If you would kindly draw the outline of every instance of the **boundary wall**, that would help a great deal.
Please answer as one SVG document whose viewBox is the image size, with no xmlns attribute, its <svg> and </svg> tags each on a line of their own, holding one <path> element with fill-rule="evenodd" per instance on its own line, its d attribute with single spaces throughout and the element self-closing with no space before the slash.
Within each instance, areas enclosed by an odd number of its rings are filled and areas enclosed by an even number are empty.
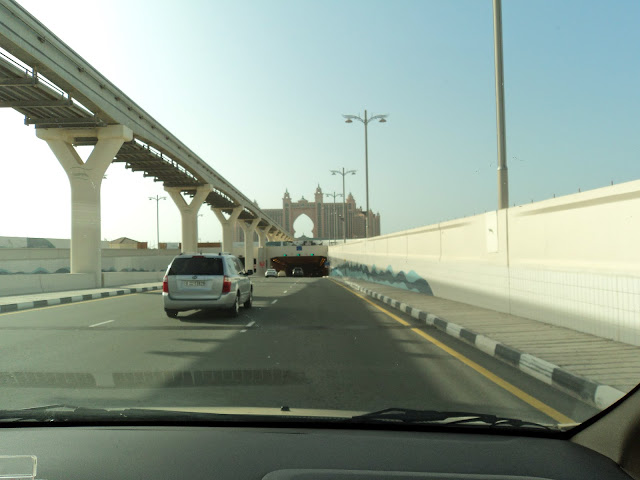
<svg viewBox="0 0 640 480">
<path fill-rule="evenodd" d="M 68 273 L 70 268 L 70 250 L 66 248 L 0 248 L 0 280 L 7 274 L 41 274 Z M 112 249 L 102 249 L 102 270 L 108 272 L 144 271 L 142 272 L 164 271 L 174 256 L 180 254 L 179 250 Z"/>
<path fill-rule="evenodd" d="M 49 248 L 0 248 L 0 296 L 16 295 L 63 291 L 80 290 L 88 288 L 109 287 L 140 283 L 159 282 L 170 261 L 178 254 L 180 250 L 102 249 L 102 285 L 95 285 L 94 276 L 87 274 L 68 274 L 70 265 L 69 249 Z"/>
<path fill-rule="evenodd" d="M 640 345 L 640 180 L 603 188 L 372 238 L 329 247 L 331 275 L 361 278 L 541 321 L 635 345 Z"/>
</svg>

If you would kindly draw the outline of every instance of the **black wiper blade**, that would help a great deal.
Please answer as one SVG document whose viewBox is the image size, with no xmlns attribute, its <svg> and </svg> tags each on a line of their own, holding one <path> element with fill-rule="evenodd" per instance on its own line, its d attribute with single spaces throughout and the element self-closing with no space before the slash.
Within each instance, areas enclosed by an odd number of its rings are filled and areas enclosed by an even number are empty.
<svg viewBox="0 0 640 480">
<path fill-rule="evenodd" d="M 50 405 L 16 410 L 0 410 L 0 423 L 7 422 L 49 422 L 56 423 L 75 422 L 79 423 L 90 422 L 189 422 L 234 421 L 243 420 L 248 416 L 242 415 L 179 411 L 160 409 L 130 408 L 118 409 L 90 408 L 63 404 Z"/>
<path fill-rule="evenodd" d="M 270 414 L 260 415 L 197 412 L 139 408 L 112 409 L 92 408 L 63 404 L 55 404 L 16 410 L 0 410 L 0 423 L 9 422 L 51 422 L 55 423 L 116 422 L 230 422 L 246 421 L 287 422 L 318 420 L 313 417 L 298 416 L 284 417 Z M 397 422 L 416 425 L 423 424 L 450 426 L 458 425 L 492 427 L 535 428 L 557 431 L 561 430 L 559 426 L 541 424 L 529 421 L 480 413 L 430 410 L 416 410 L 392 407 L 382 410 L 355 416 L 346 419 L 329 417 L 323 418 L 323 422 L 340 423 L 374 423 Z"/>
<path fill-rule="evenodd" d="M 112 418 L 119 416 L 120 412 L 112 412 L 106 409 L 90 408 L 76 406 L 63 404 L 54 404 L 23 409 L 13 410 L 0 410 L 0 422 L 11 421 L 35 421 L 40 422 L 67 421 L 77 418 L 89 418 L 93 419 L 100 418 Z"/>
<path fill-rule="evenodd" d="M 261 414 L 193 412 L 186 410 L 174 410 L 163 408 L 134 408 L 114 409 L 90 408 L 64 404 L 56 404 L 15 410 L 0 410 L 0 424 L 7 422 L 37 422 L 70 423 L 112 422 L 116 423 L 155 422 L 174 423 L 223 422 L 254 422 L 258 421 L 282 423 L 299 421 L 303 418 L 308 421 L 307 417 L 286 417 L 269 414 Z"/>
<path fill-rule="evenodd" d="M 351 417 L 351 421 L 362 422 L 362 421 L 385 422 L 389 421 L 414 424 L 434 424 L 450 426 L 453 425 L 477 425 L 493 427 L 538 428 L 549 430 L 558 430 L 556 426 L 542 424 L 534 422 L 512 418 L 502 417 L 490 414 L 467 412 L 424 410 L 417 410 L 393 407 L 385 409 Z"/>
</svg>

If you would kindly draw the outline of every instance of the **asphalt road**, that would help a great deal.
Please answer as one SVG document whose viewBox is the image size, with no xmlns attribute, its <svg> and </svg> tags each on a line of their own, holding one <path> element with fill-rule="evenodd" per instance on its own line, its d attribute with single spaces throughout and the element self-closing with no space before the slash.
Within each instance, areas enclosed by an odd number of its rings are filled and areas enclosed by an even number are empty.
<svg viewBox="0 0 640 480">
<path fill-rule="evenodd" d="M 185 407 L 229 406 L 310 408 L 369 411 L 392 407 L 484 412 L 548 423 L 551 417 L 581 421 L 596 412 L 590 407 L 434 329 L 421 325 L 407 316 L 371 300 L 366 300 L 329 278 L 254 278 L 254 308 L 241 310 L 240 316 L 233 319 L 221 313 L 194 311 L 181 313 L 176 320 L 165 316 L 160 292 L 149 292 L 0 315 L 0 405 L 4 408 L 21 408 L 58 403 L 105 407 L 134 407 L 138 406 Z"/>
</svg>

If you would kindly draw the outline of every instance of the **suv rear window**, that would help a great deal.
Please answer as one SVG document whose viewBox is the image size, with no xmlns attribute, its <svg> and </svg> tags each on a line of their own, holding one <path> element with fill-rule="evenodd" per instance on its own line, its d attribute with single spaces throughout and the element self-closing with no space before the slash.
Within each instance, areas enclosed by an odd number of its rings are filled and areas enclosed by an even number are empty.
<svg viewBox="0 0 640 480">
<path fill-rule="evenodd" d="M 223 264 L 221 258 L 213 257 L 191 257 L 187 258 L 175 258 L 169 271 L 169 275 L 223 275 Z"/>
</svg>

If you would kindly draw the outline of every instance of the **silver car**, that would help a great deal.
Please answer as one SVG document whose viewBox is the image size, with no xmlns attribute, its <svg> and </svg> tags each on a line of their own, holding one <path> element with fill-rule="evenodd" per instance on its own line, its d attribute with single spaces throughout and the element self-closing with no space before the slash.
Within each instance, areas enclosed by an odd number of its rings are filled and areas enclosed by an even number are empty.
<svg viewBox="0 0 640 480">
<path fill-rule="evenodd" d="M 253 287 L 249 276 L 254 272 L 246 271 L 241 261 L 234 255 L 222 254 L 183 254 L 174 258 L 168 268 L 163 280 L 163 296 L 165 313 L 170 317 L 175 318 L 179 311 L 198 309 L 219 309 L 226 310 L 232 316 L 238 316 L 240 304 L 247 308 L 252 307 Z"/>
</svg>

